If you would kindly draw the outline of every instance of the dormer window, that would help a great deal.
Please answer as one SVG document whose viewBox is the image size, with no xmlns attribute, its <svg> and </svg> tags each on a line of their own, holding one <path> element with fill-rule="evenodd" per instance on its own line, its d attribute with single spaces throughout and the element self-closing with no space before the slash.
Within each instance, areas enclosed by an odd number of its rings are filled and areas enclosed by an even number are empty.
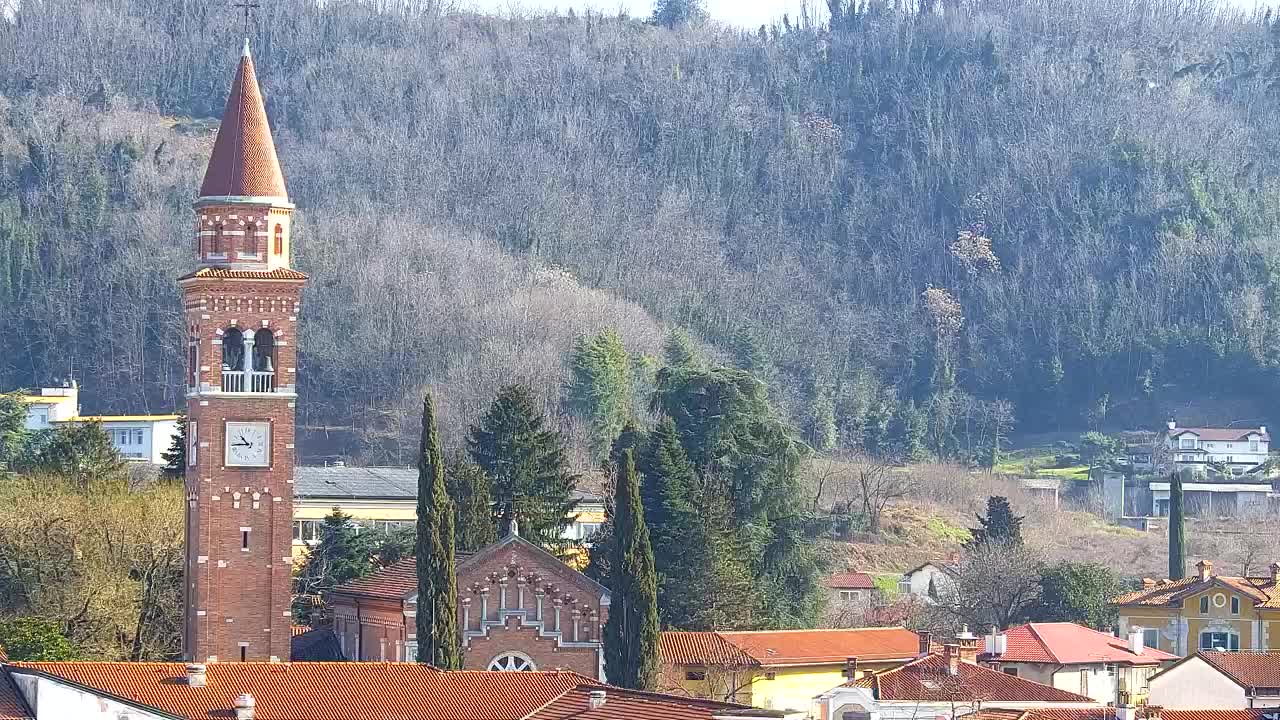
<svg viewBox="0 0 1280 720">
<path fill-rule="evenodd" d="M 1196 439 L 1193 437 L 1184 437 L 1180 439 L 1180 449 L 1196 449 Z"/>
<path fill-rule="evenodd" d="M 1249 448 L 1250 452 L 1259 452 L 1259 440 L 1256 435 L 1249 438 Z"/>
</svg>

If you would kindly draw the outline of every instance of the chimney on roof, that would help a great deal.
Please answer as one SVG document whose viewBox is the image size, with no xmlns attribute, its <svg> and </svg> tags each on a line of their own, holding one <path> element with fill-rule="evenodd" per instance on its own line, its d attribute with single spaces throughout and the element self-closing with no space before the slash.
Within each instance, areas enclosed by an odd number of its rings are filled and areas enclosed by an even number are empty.
<svg viewBox="0 0 1280 720">
<path fill-rule="evenodd" d="M 185 665 L 187 685 L 190 687 L 197 688 L 206 686 L 206 681 L 207 665 L 200 663 L 189 663 Z"/>
<path fill-rule="evenodd" d="M 589 707 L 594 710 L 604 706 L 607 700 L 607 694 L 605 689 L 595 689 L 590 691 L 589 700 Z"/>
<path fill-rule="evenodd" d="M 1134 626 L 1129 629 L 1127 639 L 1129 652 L 1136 655 L 1142 655 L 1144 651 L 1144 644 L 1143 627 Z"/>
<path fill-rule="evenodd" d="M 234 702 L 234 710 L 237 720 L 254 720 L 255 715 L 256 703 L 253 697 L 246 693 L 236 698 Z"/>
<path fill-rule="evenodd" d="M 858 658 L 855 656 L 846 658 L 845 668 L 843 673 L 845 678 L 850 682 L 855 681 L 858 677 Z"/>
<path fill-rule="evenodd" d="M 966 624 L 956 638 L 956 643 L 959 653 L 959 660 L 973 664 L 977 664 L 979 650 L 978 639 L 974 634 L 970 632 Z"/>
<path fill-rule="evenodd" d="M 1147 577 L 1143 577 L 1141 581 L 1142 585 L 1142 589 L 1146 590 L 1154 588 L 1157 584 L 1155 579 Z"/>
<path fill-rule="evenodd" d="M 985 652 L 997 658 L 1002 655 L 1007 651 L 1007 636 L 999 630 L 998 626 L 992 625 L 990 634 L 985 639 Z"/>
<path fill-rule="evenodd" d="M 1280 562 L 1272 562 L 1269 566 L 1271 580 L 1274 585 L 1280 585 Z"/>
<path fill-rule="evenodd" d="M 947 672 L 949 676 L 956 676 L 959 674 L 960 652 L 959 646 L 953 643 L 944 644 L 944 650 L 943 655 L 946 662 Z"/>
<path fill-rule="evenodd" d="M 1206 560 L 1202 560 L 1196 564 L 1199 580 L 1203 582 L 1208 580 L 1212 575 L 1213 562 Z"/>
<path fill-rule="evenodd" d="M 1260 434 L 1266 434 L 1267 430 L 1265 425 L 1259 426 L 1259 430 Z"/>
<path fill-rule="evenodd" d="M 919 642 L 918 649 L 918 656 L 922 657 L 930 654 L 932 648 L 931 639 L 931 633 L 927 631 L 918 632 L 918 638 Z"/>
</svg>

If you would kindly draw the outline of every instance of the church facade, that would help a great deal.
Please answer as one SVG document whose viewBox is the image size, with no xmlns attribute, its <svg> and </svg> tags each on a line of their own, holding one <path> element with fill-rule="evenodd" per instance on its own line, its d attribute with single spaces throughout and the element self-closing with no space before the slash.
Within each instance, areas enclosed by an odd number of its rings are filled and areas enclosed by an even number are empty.
<svg viewBox="0 0 1280 720">
<path fill-rule="evenodd" d="M 602 636 L 611 601 L 607 589 L 515 533 L 457 562 L 458 620 L 462 636 L 465 669 L 519 671 L 566 669 L 604 681 Z M 407 558 L 380 571 L 337 588 L 328 598 L 333 610 L 333 630 L 345 659 L 368 661 L 410 661 L 416 659 L 417 574 L 415 558 Z"/>
<path fill-rule="evenodd" d="M 187 431 L 184 654 L 191 661 L 261 661 L 289 659 L 292 556 L 291 550 L 296 392 L 296 346 L 301 295 L 306 276 L 290 267 L 291 205 L 276 153 L 250 51 L 246 40 L 195 208 L 194 239 L 195 271 L 180 278 L 187 333 Z"/>
</svg>

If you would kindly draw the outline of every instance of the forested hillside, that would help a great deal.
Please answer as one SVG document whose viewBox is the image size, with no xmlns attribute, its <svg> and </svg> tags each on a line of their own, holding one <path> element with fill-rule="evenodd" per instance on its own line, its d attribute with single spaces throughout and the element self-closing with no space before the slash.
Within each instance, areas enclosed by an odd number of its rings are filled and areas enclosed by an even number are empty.
<svg viewBox="0 0 1280 720">
<path fill-rule="evenodd" d="M 358 425 L 367 445 L 412 434 L 423 389 L 435 387 L 448 443 L 455 444 L 503 381 L 526 379 L 556 408 L 574 338 L 613 325 L 633 355 L 655 354 L 671 328 L 683 327 L 737 365 L 769 380 L 773 395 L 812 442 L 980 458 L 1012 425 L 1025 430 L 1159 420 L 1176 394 L 1206 390 L 1274 399 L 1279 333 L 1280 22 L 1192 0 L 962 0 L 906 11 L 886 2 L 831 0 L 831 22 L 795 21 L 749 34 L 703 22 L 669 29 L 636 19 L 584 14 L 501 19 L 433 11 L 425 2 L 264 2 L 252 41 L 292 199 L 299 207 L 297 264 L 314 277 L 305 299 L 302 420 L 313 425 Z M 174 278 L 192 265 L 190 208 L 239 48 L 239 17 L 219 4 L 186 0 L 46 0 L 22 3 L 0 35 L 0 386 L 32 385 L 75 372 L 95 409 L 162 411 L 179 404 L 182 331 Z"/>
</svg>

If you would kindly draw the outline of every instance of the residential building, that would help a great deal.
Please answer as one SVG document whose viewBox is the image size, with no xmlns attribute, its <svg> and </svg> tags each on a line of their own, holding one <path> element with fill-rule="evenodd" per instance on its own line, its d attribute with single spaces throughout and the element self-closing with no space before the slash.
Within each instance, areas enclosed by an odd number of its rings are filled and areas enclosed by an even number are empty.
<svg viewBox="0 0 1280 720">
<path fill-rule="evenodd" d="M 1053 622 L 1049 623 L 1030 623 L 1001 632 L 995 629 L 985 637 L 985 651 L 980 657 L 981 663 L 996 670 L 1092 698 L 1100 703 L 1120 704 L 1122 692 L 1125 702 L 1138 702 L 1145 696 L 1150 677 L 1178 659 L 1175 655 L 1145 646 L 1141 628 L 1131 628 L 1124 639 L 1072 623 Z"/>
<path fill-rule="evenodd" d="M 25 428 L 32 431 L 48 430 L 67 423 L 96 422 L 100 424 L 114 446 L 125 459 L 160 465 L 166 463 L 161 455 L 169 449 L 178 433 L 179 414 L 147 415 L 81 415 L 77 384 L 71 383 L 65 388 L 41 388 L 38 394 L 20 396 L 27 409 Z"/>
<path fill-rule="evenodd" d="M 816 697 L 812 713 L 819 720 L 917 720 L 927 718 L 951 720 L 983 709 L 1028 710 L 1046 708 L 1083 709 L 1100 707 L 1100 703 L 1092 698 L 977 665 L 977 638 L 960 637 L 957 643 L 945 645 L 941 652 L 930 652 L 900 667 L 872 673 L 862 673 L 860 661 L 851 659 L 847 673 L 851 679 L 843 684 Z"/>
<path fill-rule="evenodd" d="M 501 540 L 457 562 L 458 616 L 467 670 L 535 670 L 568 669 L 590 678 L 604 680 L 603 631 L 610 605 L 608 590 L 536 545 L 518 536 L 518 528 Z M 409 558 L 335 589 L 328 600 L 333 612 L 333 629 L 344 658 L 365 661 L 416 660 L 417 571 L 415 558 Z"/>
<path fill-rule="evenodd" d="M 840 572 L 829 576 L 827 583 L 829 607 L 841 611 L 862 615 L 874 605 L 875 584 L 873 576 L 862 572 Z"/>
<path fill-rule="evenodd" d="M 0 720 L 227 720 L 473 720 L 723 720 L 772 716 L 742 706 L 616 688 L 568 671 L 501 673 L 438 670 L 418 663 L 220 663 L 38 662 L 0 665 Z"/>
<path fill-rule="evenodd" d="M 1239 652 L 1201 651 L 1183 659 L 1151 679 L 1148 703 L 1167 709 L 1186 710 L 1271 708 L 1280 708 L 1280 652 Z"/>
<path fill-rule="evenodd" d="M 934 603 L 954 582 L 954 573 L 946 564 L 931 562 L 927 562 L 905 573 L 899 583 L 899 590 L 901 594 L 911 596 L 930 604 Z"/>
<path fill-rule="evenodd" d="M 416 468 L 400 467 L 362 467 L 337 463 L 326 466 L 299 466 L 294 471 L 294 506 L 292 536 L 293 557 L 300 558 L 306 547 L 319 541 L 323 519 L 337 507 L 361 524 L 386 532 L 415 525 L 416 519 L 418 472 Z M 590 537 L 605 521 L 604 499 L 598 495 L 576 490 L 573 497 L 578 503 L 575 517 L 565 532 L 565 540 L 582 541 Z"/>
<path fill-rule="evenodd" d="M 1213 575 L 1211 561 L 1203 560 L 1196 565 L 1196 573 L 1177 581 L 1143 579 L 1142 588 L 1113 598 L 1111 602 L 1118 609 L 1120 634 L 1127 637 L 1131 629 L 1142 629 L 1145 647 L 1158 649 L 1177 655 L 1186 655 L 1202 649 L 1249 650 L 1270 650 L 1280 641 L 1280 563 L 1271 563 L 1267 576 L 1249 577 Z"/>
<path fill-rule="evenodd" d="M 920 637 L 905 628 L 838 629 L 731 632 L 664 632 L 659 643 L 663 669 L 660 690 L 677 694 L 738 702 L 761 708 L 808 714 L 813 697 L 842 683 L 848 659 L 856 655 L 861 668 L 868 670 L 887 669 L 915 659 L 920 647 Z"/>
<path fill-rule="evenodd" d="M 1169 421 L 1165 438 L 1166 449 L 1171 454 L 1176 468 L 1191 467 L 1204 467 L 1212 463 L 1226 466 L 1232 475 L 1242 475 L 1256 468 L 1267 460 L 1269 452 L 1269 435 L 1265 426 L 1257 428 L 1214 428 L 1178 427 L 1175 421 Z"/>
</svg>

